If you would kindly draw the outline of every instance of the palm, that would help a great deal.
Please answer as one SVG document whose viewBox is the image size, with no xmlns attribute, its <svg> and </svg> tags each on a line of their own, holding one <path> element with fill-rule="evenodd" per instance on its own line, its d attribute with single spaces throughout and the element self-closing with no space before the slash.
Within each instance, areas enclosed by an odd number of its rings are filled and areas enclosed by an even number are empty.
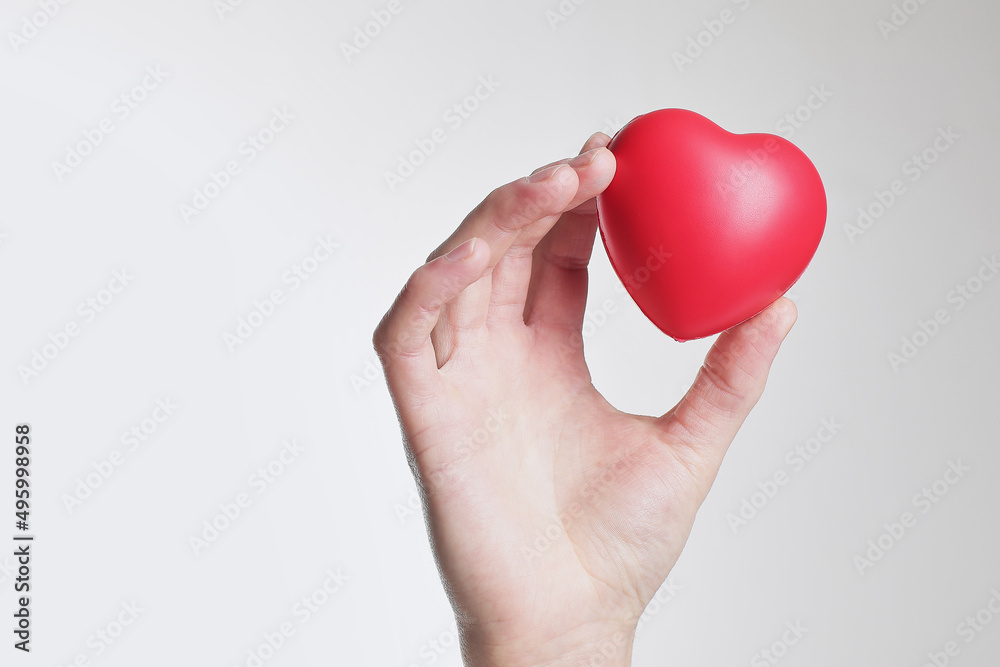
<svg viewBox="0 0 1000 667">
<path fill-rule="evenodd" d="M 540 646 L 550 639 L 631 627 L 675 563 L 728 445 L 761 391 L 770 360 L 791 323 L 788 301 L 720 336 L 694 386 L 680 404 L 660 419 L 617 412 L 593 387 L 580 342 L 587 289 L 586 269 L 598 225 L 593 197 L 611 181 L 613 156 L 599 149 L 593 161 L 540 184 L 516 183 L 491 195 L 441 248 L 450 250 L 469 237 L 487 238 L 460 262 L 432 261 L 416 273 L 376 333 L 376 345 L 382 356 L 415 473 L 422 486 L 435 554 L 467 639 L 499 645 L 524 641 Z M 588 147 L 605 146 L 608 138 L 597 134 Z"/>
<path fill-rule="evenodd" d="M 495 333 L 481 343 L 482 349 L 453 359 L 441 369 L 448 387 L 440 409 L 456 417 L 410 441 L 424 479 L 433 536 L 446 579 L 461 583 L 451 589 L 456 603 L 478 619 L 514 619 L 530 628 L 555 611 L 571 627 L 605 618 L 609 614 L 638 616 L 669 571 L 687 535 L 701 491 L 649 419 L 617 412 L 593 387 L 581 350 L 559 332 L 522 327 Z M 573 590 L 572 600 L 562 593 L 542 607 L 534 596 L 510 595 L 509 581 L 521 582 L 527 591 L 544 591 L 547 581 L 558 581 L 560 591 Z"/>
</svg>

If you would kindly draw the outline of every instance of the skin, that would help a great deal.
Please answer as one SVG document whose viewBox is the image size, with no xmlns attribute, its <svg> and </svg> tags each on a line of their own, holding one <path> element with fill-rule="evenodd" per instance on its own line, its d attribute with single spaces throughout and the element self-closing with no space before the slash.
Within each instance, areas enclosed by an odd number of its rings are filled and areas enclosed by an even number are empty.
<svg viewBox="0 0 1000 667">
<path fill-rule="evenodd" d="M 607 135 L 597 133 L 587 141 L 579 158 L 556 163 L 493 191 L 411 277 L 373 335 L 400 422 L 407 456 L 421 492 L 433 551 L 458 622 L 465 662 L 469 666 L 629 665 L 637 620 L 676 562 L 731 441 L 763 391 L 770 365 L 796 317 L 795 306 L 783 297 L 759 315 L 719 335 L 687 395 L 662 417 L 625 414 L 609 404 L 591 383 L 581 338 L 588 286 L 587 269 L 598 225 L 595 198 L 614 176 L 615 162 Z"/>
</svg>

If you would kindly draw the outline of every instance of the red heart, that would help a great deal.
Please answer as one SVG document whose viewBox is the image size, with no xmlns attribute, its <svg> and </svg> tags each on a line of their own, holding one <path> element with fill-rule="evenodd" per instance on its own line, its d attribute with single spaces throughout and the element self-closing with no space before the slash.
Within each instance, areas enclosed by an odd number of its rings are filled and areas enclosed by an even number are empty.
<svg viewBox="0 0 1000 667">
<path fill-rule="evenodd" d="M 643 313 L 666 334 L 681 342 L 719 333 L 759 313 L 789 289 L 803 273 L 818 247 L 825 226 L 827 207 L 825 192 L 818 171 L 802 151 L 786 140 L 770 134 L 731 134 L 698 113 L 680 109 L 663 109 L 634 118 L 614 136 L 609 146 L 617 160 L 617 171 L 610 185 L 597 199 L 602 239 L 616 272 Z"/>
</svg>

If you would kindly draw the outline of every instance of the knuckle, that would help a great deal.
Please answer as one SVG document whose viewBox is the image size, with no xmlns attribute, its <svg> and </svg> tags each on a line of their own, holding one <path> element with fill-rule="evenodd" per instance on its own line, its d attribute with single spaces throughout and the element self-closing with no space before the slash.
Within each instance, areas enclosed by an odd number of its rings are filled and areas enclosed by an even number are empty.
<svg viewBox="0 0 1000 667">
<path fill-rule="evenodd" d="M 552 197 L 546 193 L 533 193 L 520 182 L 515 182 L 502 187 L 490 194 L 494 201 L 493 212 L 494 224 L 500 229 L 506 232 L 515 232 L 538 219 L 542 215 L 543 203 Z"/>
<path fill-rule="evenodd" d="M 590 256 L 577 252 L 554 252 L 550 250 L 545 250 L 542 255 L 543 259 L 550 264 L 560 269 L 571 272 L 578 272 L 588 270 L 590 262 Z"/>
<path fill-rule="evenodd" d="M 388 314 L 386 314 L 374 331 L 371 342 L 372 346 L 376 352 L 381 357 L 390 350 L 387 338 L 388 322 Z"/>
<path fill-rule="evenodd" d="M 381 357 L 391 356 L 398 353 L 401 346 L 399 342 L 400 330 L 405 328 L 399 321 L 405 310 L 407 302 L 411 301 L 415 288 L 421 283 L 421 269 L 417 269 L 407 280 L 388 312 L 384 315 L 374 331 L 372 338 L 372 345 Z M 410 320 L 415 320 L 420 312 L 420 307 L 418 303 L 410 315 Z"/>
<path fill-rule="evenodd" d="M 741 402 L 745 399 L 745 393 L 736 380 L 737 371 L 733 365 L 727 364 L 721 368 L 713 363 L 706 361 L 703 367 L 703 372 L 713 388 L 721 394 L 726 403 Z M 713 407 L 720 408 L 717 401 L 713 401 Z"/>
</svg>

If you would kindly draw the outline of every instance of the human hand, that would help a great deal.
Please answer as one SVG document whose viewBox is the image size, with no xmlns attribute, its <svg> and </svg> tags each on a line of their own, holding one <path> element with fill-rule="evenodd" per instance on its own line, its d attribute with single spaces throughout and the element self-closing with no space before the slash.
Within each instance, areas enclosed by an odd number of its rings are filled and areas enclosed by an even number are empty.
<svg viewBox="0 0 1000 667">
<path fill-rule="evenodd" d="M 422 494 L 433 550 L 458 622 L 467 665 L 628 665 L 637 619 L 669 573 L 685 544 L 697 511 L 713 483 L 729 444 L 763 391 L 770 364 L 795 319 L 795 306 L 783 297 L 759 315 L 719 335 L 686 397 L 660 418 L 627 414 L 612 407 L 591 383 L 581 337 L 588 287 L 587 268 L 598 227 L 595 197 L 609 185 L 616 167 L 607 136 L 599 133 L 589 139 L 580 155 L 494 190 L 412 276 L 375 332 L 374 340 L 398 414 L 408 457 Z M 556 536 L 544 551 L 534 548 L 539 534 Z"/>
</svg>

